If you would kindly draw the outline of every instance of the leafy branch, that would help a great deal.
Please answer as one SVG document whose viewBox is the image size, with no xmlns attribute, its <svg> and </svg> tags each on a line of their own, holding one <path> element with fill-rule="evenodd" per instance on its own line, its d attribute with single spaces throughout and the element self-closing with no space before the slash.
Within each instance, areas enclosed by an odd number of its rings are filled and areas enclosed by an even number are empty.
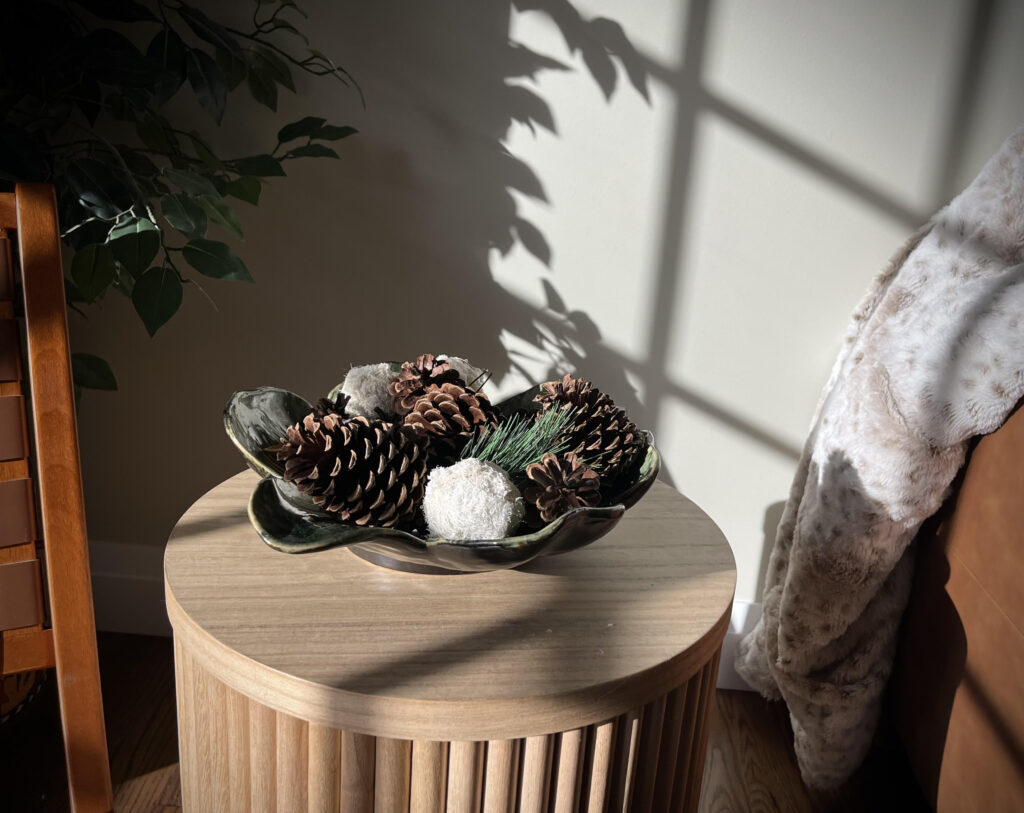
<svg viewBox="0 0 1024 813">
<path fill-rule="evenodd" d="M 191 284 L 213 303 L 191 272 L 214 279 L 253 281 L 245 262 L 222 237 L 245 239 L 234 200 L 257 206 L 268 179 L 285 176 L 286 162 L 303 158 L 339 158 L 331 144 L 357 132 L 311 115 L 280 127 L 270 151 L 231 158 L 220 156 L 201 131 L 187 128 L 164 113 L 165 103 L 187 87 L 218 126 L 223 121 L 229 100 L 244 83 L 254 101 L 276 112 L 280 90 L 295 92 L 293 69 L 315 76 L 332 76 L 364 95 L 355 80 L 325 54 L 313 48 L 299 26 L 309 17 L 294 0 L 255 0 L 251 31 L 236 29 L 210 18 L 200 3 L 183 0 L 35 0 L 8 8 L 7 30 L 18 32 L 0 54 L 0 182 L 9 187 L 17 181 L 46 181 L 56 185 L 63 240 L 74 252 L 66 285 L 69 307 L 99 302 L 112 292 L 128 297 L 150 336 L 155 334 L 180 309 L 184 286 Z M 113 373 L 101 358 L 76 353 L 75 382 L 82 387 L 116 389 Z"/>
</svg>

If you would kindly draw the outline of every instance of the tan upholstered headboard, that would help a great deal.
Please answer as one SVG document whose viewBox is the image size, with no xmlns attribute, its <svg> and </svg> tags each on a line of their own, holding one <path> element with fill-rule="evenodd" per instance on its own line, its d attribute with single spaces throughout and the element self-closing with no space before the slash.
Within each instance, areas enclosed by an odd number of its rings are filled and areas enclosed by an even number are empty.
<svg viewBox="0 0 1024 813">
<path fill-rule="evenodd" d="M 1024 810 L 1024 408 L 1019 408 L 1000 430 L 980 440 L 971 455 L 958 492 L 918 536 L 918 559 L 914 590 L 903 628 L 901 646 L 890 699 L 912 766 L 926 796 L 938 810 L 950 813 L 1016 811 Z"/>
</svg>

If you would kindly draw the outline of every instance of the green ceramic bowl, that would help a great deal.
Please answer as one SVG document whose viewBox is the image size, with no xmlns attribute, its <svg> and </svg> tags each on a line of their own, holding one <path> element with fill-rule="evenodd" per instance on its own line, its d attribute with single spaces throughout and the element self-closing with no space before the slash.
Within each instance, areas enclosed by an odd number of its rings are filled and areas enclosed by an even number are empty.
<svg viewBox="0 0 1024 813">
<path fill-rule="evenodd" d="M 283 479 L 283 466 L 266 448 L 279 443 L 285 426 L 298 422 L 313 409 L 304 398 L 283 389 L 266 387 L 235 393 L 226 406 L 224 416 L 226 432 L 244 456 L 248 464 L 263 477 L 250 498 L 248 510 L 250 520 L 264 542 L 283 553 L 305 553 L 346 546 L 362 558 L 393 569 L 427 573 L 477 572 L 516 567 L 537 557 L 567 552 L 584 546 L 607 534 L 652 485 L 660 469 L 660 458 L 648 431 L 646 454 L 604 506 L 571 510 L 536 532 L 495 540 L 470 540 L 452 541 L 440 538 L 423 538 L 411 533 L 389 528 L 352 526 L 341 523 Z M 531 401 L 540 388 L 532 388 L 497 405 L 505 415 L 536 408 Z"/>
</svg>

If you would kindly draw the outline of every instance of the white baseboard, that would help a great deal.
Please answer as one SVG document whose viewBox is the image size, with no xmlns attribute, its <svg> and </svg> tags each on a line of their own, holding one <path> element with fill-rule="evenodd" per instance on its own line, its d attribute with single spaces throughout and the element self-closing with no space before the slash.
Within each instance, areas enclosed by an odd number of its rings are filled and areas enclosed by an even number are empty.
<svg viewBox="0 0 1024 813">
<path fill-rule="evenodd" d="M 717 688 L 723 689 L 754 691 L 735 670 L 734 664 L 739 641 L 754 628 L 762 614 L 762 606 L 758 603 L 743 601 L 734 601 L 729 628 L 724 639 L 718 674 Z"/>
<path fill-rule="evenodd" d="M 97 629 L 103 631 L 166 636 L 172 635 L 166 612 L 163 583 L 163 547 L 91 540 L 89 544 L 93 591 Z"/>
</svg>

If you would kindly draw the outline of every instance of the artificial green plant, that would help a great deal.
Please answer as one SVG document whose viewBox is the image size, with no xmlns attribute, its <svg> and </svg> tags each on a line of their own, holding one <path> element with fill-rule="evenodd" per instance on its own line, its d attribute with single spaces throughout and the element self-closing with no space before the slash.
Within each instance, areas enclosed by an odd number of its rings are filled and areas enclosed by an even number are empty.
<svg viewBox="0 0 1024 813">
<path fill-rule="evenodd" d="M 43 181 L 55 184 L 64 242 L 74 252 L 66 285 L 69 307 L 77 310 L 112 293 L 128 297 L 151 337 L 178 311 L 187 285 L 202 290 L 196 275 L 229 280 L 253 280 L 243 259 L 223 237 L 243 238 L 235 202 L 258 205 L 266 179 L 285 175 L 285 162 L 301 158 L 339 157 L 330 144 L 357 132 L 315 116 L 304 117 L 268 134 L 266 152 L 231 158 L 218 154 L 202 131 L 185 127 L 164 105 L 179 92 L 192 92 L 213 123 L 221 124 L 234 93 L 244 86 L 255 101 L 276 112 L 279 90 L 295 91 L 293 70 L 333 78 L 360 91 L 346 71 L 313 47 L 301 28 L 307 16 L 294 0 L 254 0 L 213 6 L 234 13 L 247 11 L 245 25 L 213 18 L 212 4 L 179 0 L 30 0 L 5 7 L 0 58 L 0 181 L 10 190 L 17 181 Z M 72 360 L 76 386 L 116 390 L 116 381 L 108 363 L 94 355 L 75 353 Z"/>
</svg>

